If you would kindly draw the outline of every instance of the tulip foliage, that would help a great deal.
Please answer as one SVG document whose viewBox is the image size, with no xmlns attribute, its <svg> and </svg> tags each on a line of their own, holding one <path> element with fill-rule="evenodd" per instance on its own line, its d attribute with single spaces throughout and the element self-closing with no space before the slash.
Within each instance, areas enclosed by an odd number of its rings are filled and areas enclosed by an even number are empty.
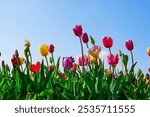
<svg viewBox="0 0 150 117">
<path fill-rule="evenodd" d="M 55 46 L 52 44 L 41 44 L 39 47 L 39 52 L 43 58 L 42 60 L 37 62 L 33 63 L 32 58 L 30 47 L 31 45 L 29 40 L 25 40 L 24 47 L 24 58 L 16 49 L 10 60 L 12 64 L 11 66 L 6 63 L 3 59 L 0 70 L 0 99 L 3 100 L 66 100 L 123 100 L 150 99 L 150 77 L 148 73 L 144 74 L 140 69 L 135 73 L 135 69 L 137 62 L 134 62 L 134 58 L 133 54 L 134 44 L 132 40 L 128 40 L 124 43 L 126 50 L 130 52 L 131 56 L 124 54 L 120 49 L 118 53 L 114 53 L 111 49 L 113 46 L 113 38 L 109 36 L 102 37 L 102 45 L 96 45 L 94 38 L 86 33 L 83 33 L 82 25 L 76 25 L 73 29 L 74 34 L 79 40 L 81 51 L 77 57 L 75 58 L 71 55 L 67 57 L 60 57 L 55 60 L 54 58 L 55 50 Z M 101 51 L 103 47 L 108 49 L 108 53 L 109 53 L 105 59 L 106 59 L 108 63 L 103 62 L 100 57 Z M 119 61 L 122 65 L 122 69 L 118 69 L 118 65 Z M 150 47 L 147 50 L 148 55 L 150 56 Z M 132 62 L 132 66 L 129 66 L 128 62 Z M 104 64 L 108 64 L 108 68 L 105 68 Z M 87 55 L 83 52 L 87 51 Z M 150 68 L 148 68 L 148 72 L 150 72 Z M 84 44 L 87 46 L 84 49 Z"/>
</svg>

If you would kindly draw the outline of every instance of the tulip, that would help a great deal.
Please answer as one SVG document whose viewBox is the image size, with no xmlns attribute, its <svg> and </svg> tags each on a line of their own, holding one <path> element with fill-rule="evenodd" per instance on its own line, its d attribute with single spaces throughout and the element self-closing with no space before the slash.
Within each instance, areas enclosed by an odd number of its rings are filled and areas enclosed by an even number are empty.
<svg viewBox="0 0 150 117">
<path fill-rule="evenodd" d="M 108 75 L 112 74 L 112 71 L 108 69 L 105 69 L 104 72 Z"/>
<path fill-rule="evenodd" d="M 150 72 L 150 68 L 148 68 L 149 73 Z"/>
<path fill-rule="evenodd" d="M 73 28 L 74 33 L 75 35 L 80 37 L 82 34 L 82 25 L 75 25 Z"/>
<path fill-rule="evenodd" d="M 56 70 L 56 66 L 52 65 L 50 65 L 49 68 L 49 70 Z"/>
<path fill-rule="evenodd" d="M 30 47 L 30 42 L 27 38 L 24 42 L 24 46 L 26 46 Z"/>
<path fill-rule="evenodd" d="M 82 59 L 82 63 L 84 63 L 84 53 L 83 46 L 81 38 L 82 32 L 82 25 L 77 25 L 73 27 L 74 34 L 79 37 L 81 47 Z M 82 72 L 84 72 L 84 66 L 82 66 Z M 88 46 L 87 45 L 87 47 L 88 47 Z"/>
<path fill-rule="evenodd" d="M 83 43 L 88 43 L 88 37 L 87 33 L 83 33 L 80 37 L 82 39 Z"/>
<path fill-rule="evenodd" d="M 48 47 L 48 49 L 49 53 L 53 53 L 54 51 L 54 45 L 52 44 L 51 43 Z"/>
<path fill-rule="evenodd" d="M 133 41 L 132 40 L 128 40 L 125 42 L 125 47 L 131 52 L 132 64 L 133 67 L 134 63 L 134 62 L 132 50 L 134 49 Z M 134 71 L 133 69 L 133 73 L 134 75 Z"/>
<path fill-rule="evenodd" d="M 62 64 L 65 69 L 71 69 L 73 65 L 74 59 L 75 58 L 69 57 L 64 57 L 62 63 Z"/>
<path fill-rule="evenodd" d="M 101 47 L 99 46 L 92 46 L 92 47 L 88 49 L 88 51 L 89 55 L 90 55 L 96 58 L 98 57 L 101 51 Z"/>
<path fill-rule="evenodd" d="M 41 64 L 39 61 L 35 64 L 32 64 L 31 67 L 31 72 L 38 72 L 40 68 Z"/>
<path fill-rule="evenodd" d="M 112 38 L 108 36 L 104 36 L 102 39 L 102 41 L 103 45 L 107 48 L 111 48 L 113 44 L 113 39 Z"/>
<path fill-rule="evenodd" d="M 80 66 L 85 66 L 88 65 L 89 62 L 88 56 L 85 55 L 83 55 L 83 58 L 82 55 L 81 55 L 77 57 L 77 63 L 78 63 L 78 65 L 80 65 Z M 83 59 L 85 59 L 83 60 Z M 83 61 L 84 61 L 84 62 Z"/>
<path fill-rule="evenodd" d="M 40 52 L 42 56 L 46 57 L 48 54 L 48 45 L 46 44 L 41 44 L 39 47 Z"/>
<path fill-rule="evenodd" d="M 11 60 L 13 67 L 15 68 L 19 66 L 19 59 L 13 55 L 12 59 Z"/>
<path fill-rule="evenodd" d="M 148 55 L 150 56 L 150 47 L 148 47 L 147 50 Z"/>
<path fill-rule="evenodd" d="M 114 67 L 116 66 L 116 63 L 117 65 L 119 61 L 118 54 L 114 55 L 111 53 L 111 54 L 107 56 L 108 63 Z"/>
<path fill-rule="evenodd" d="M 131 40 L 127 40 L 125 43 L 125 47 L 130 51 L 132 51 L 134 48 L 133 41 Z"/>
</svg>

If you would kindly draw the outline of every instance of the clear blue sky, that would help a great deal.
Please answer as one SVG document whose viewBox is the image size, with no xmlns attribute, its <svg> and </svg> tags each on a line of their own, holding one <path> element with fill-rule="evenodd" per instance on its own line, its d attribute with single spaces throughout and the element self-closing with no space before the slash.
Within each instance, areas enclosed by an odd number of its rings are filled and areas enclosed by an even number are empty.
<svg viewBox="0 0 150 117">
<path fill-rule="evenodd" d="M 80 54 L 80 44 L 78 38 L 73 34 L 72 27 L 76 24 L 83 24 L 83 30 L 94 37 L 96 41 L 96 44 L 102 46 L 103 51 L 108 51 L 102 45 L 101 37 L 107 35 L 111 36 L 114 40 L 114 45 L 112 49 L 113 53 L 117 52 L 119 48 L 124 52 L 130 55 L 124 46 L 124 41 L 131 38 L 134 42 L 135 47 L 134 51 L 135 61 L 138 61 L 137 68 L 143 69 L 143 71 L 147 72 L 147 68 L 150 67 L 150 57 L 147 56 L 146 50 L 150 45 L 150 4 L 149 0 L 0 0 L 0 51 L 2 52 L 2 56 L 0 60 L 4 59 L 10 64 L 10 59 L 15 49 L 18 49 L 21 56 L 23 56 L 23 43 L 26 38 L 30 39 L 31 43 L 31 49 L 33 57 L 35 62 L 42 59 L 39 53 L 38 48 L 39 44 L 44 43 L 54 43 L 55 47 L 55 57 L 58 58 L 58 56 L 71 56 L 75 57 Z"/>
</svg>

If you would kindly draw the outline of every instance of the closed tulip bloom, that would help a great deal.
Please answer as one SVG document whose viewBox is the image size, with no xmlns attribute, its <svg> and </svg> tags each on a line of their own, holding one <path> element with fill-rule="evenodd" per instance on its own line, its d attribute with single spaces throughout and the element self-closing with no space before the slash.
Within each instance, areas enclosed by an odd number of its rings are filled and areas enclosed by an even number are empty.
<svg viewBox="0 0 150 117">
<path fill-rule="evenodd" d="M 133 41 L 131 40 L 127 40 L 125 43 L 125 47 L 130 51 L 132 51 L 134 48 Z"/>
<path fill-rule="evenodd" d="M 77 64 L 73 64 L 72 69 L 77 70 L 78 69 L 78 65 Z"/>
<path fill-rule="evenodd" d="M 147 52 L 150 57 L 150 46 L 148 49 L 147 47 Z"/>
<path fill-rule="evenodd" d="M 113 44 L 113 39 L 112 38 L 108 36 L 104 36 L 102 39 L 102 41 L 103 45 L 107 48 L 111 48 Z"/>
<path fill-rule="evenodd" d="M 109 53 L 111 54 L 107 56 L 107 59 L 109 64 L 114 66 L 114 65 L 118 64 L 119 61 L 118 54 L 114 55 L 111 53 Z"/>
<path fill-rule="evenodd" d="M 73 31 L 75 35 L 80 37 L 82 34 L 82 25 L 76 25 L 73 27 Z"/>
<path fill-rule="evenodd" d="M 89 55 L 90 55 L 97 58 L 99 55 L 101 51 L 101 47 L 99 46 L 92 46 L 91 49 L 90 47 L 88 51 Z"/>
<path fill-rule="evenodd" d="M 40 52 L 42 56 L 46 57 L 48 54 L 48 45 L 46 44 L 41 44 L 39 47 Z"/>
<path fill-rule="evenodd" d="M 81 38 L 84 43 L 88 43 L 88 37 L 87 33 L 83 33 L 80 38 Z"/>
<path fill-rule="evenodd" d="M 150 72 L 150 68 L 148 68 L 149 73 Z"/>
<path fill-rule="evenodd" d="M 64 57 L 62 63 L 62 64 L 65 69 L 71 69 L 73 65 L 74 59 L 75 58 L 69 57 Z"/>
<path fill-rule="evenodd" d="M 12 64 L 14 68 L 19 66 L 19 58 L 18 58 L 14 56 L 13 56 L 11 60 Z"/>
<path fill-rule="evenodd" d="M 24 42 L 24 46 L 30 47 L 30 42 L 27 38 Z"/>
<path fill-rule="evenodd" d="M 77 57 L 77 64 L 81 66 L 85 66 L 88 65 L 89 61 L 88 56 L 84 55 L 83 54 L 83 58 L 82 55 L 81 55 Z M 83 64 L 83 60 L 84 58 L 84 62 Z"/>
<path fill-rule="evenodd" d="M 97 63 L 97 57 L 95 57 L 89 54 L 90 61 L 94 63 Z"/>
<path fill-rule="evenodd" d="M 48 49 L 49 53 L 53 53 L 54 51 L 54 45 L 52 44 L 51 43 L 48 47 Z"/>
</svg>

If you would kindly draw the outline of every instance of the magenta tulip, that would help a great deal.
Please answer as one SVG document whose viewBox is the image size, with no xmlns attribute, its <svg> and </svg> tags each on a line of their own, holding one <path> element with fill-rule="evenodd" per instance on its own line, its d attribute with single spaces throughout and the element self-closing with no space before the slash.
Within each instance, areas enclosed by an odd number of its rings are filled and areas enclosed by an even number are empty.
<svg viewBox="0 0 150 117">
<path fill-rule="evenodd" d="M 125 43 L 125 47 L 130 51 L 132 51 L 134 48 L 133 41 L 131 40 L 127 40 Z"/>
<path fill-rule="evenodd" d="M 83 33 L 80 37 L 84 43 L 88 43 L 88 37 L 87 33 Z"/>
<path fill-rule="evenodd" d="M 81 66 L 85 66 L 88 65 L 89 61 L 88 56 L 84 55 L 83 56 L 82 58 L 82 55 L 81 55 L 77 57 L 77 64 Z M 81 59 L 83 58 L 84 60 Z M 84 61 L 84 64 L 83 62 Z"/>
<path fill-rule="evenodd" d="M 64 57 L 62 63 L 62 64 L 65 69 L 71 69 L 73 65 L 74 59 L 75 58 L 69 57 Z"/>
<path fill-rule="evenodd" d="M 117 64 L 118 64 L 119 60 L 118 55 L 119 54 L 113 55 L 111 52 L 110 55 L 107 56 L 107 58 L 109 65 L 113 65 L 113 66 Z"/>
<path fill-rule="evenodd" d="M 54 51 L 54 45 L 52 44 L 51 43 L 48 47 L 48 49 L 49 53 L 53 53 Z"/>
<path fill-rule="evenodd" d="M 73 27 L 73 31 L 75 35 L 80 37 L 82 34 L 82 25 L 76 25 Z"/>
<path fill-rule="evenodd" d="M 113 39 L 112 38 L 108 36 L 104 36 L 102 39 L 102 41 L 103 45 L 107 48 L 111 48 L 113 44 Z"/>
</svg>

